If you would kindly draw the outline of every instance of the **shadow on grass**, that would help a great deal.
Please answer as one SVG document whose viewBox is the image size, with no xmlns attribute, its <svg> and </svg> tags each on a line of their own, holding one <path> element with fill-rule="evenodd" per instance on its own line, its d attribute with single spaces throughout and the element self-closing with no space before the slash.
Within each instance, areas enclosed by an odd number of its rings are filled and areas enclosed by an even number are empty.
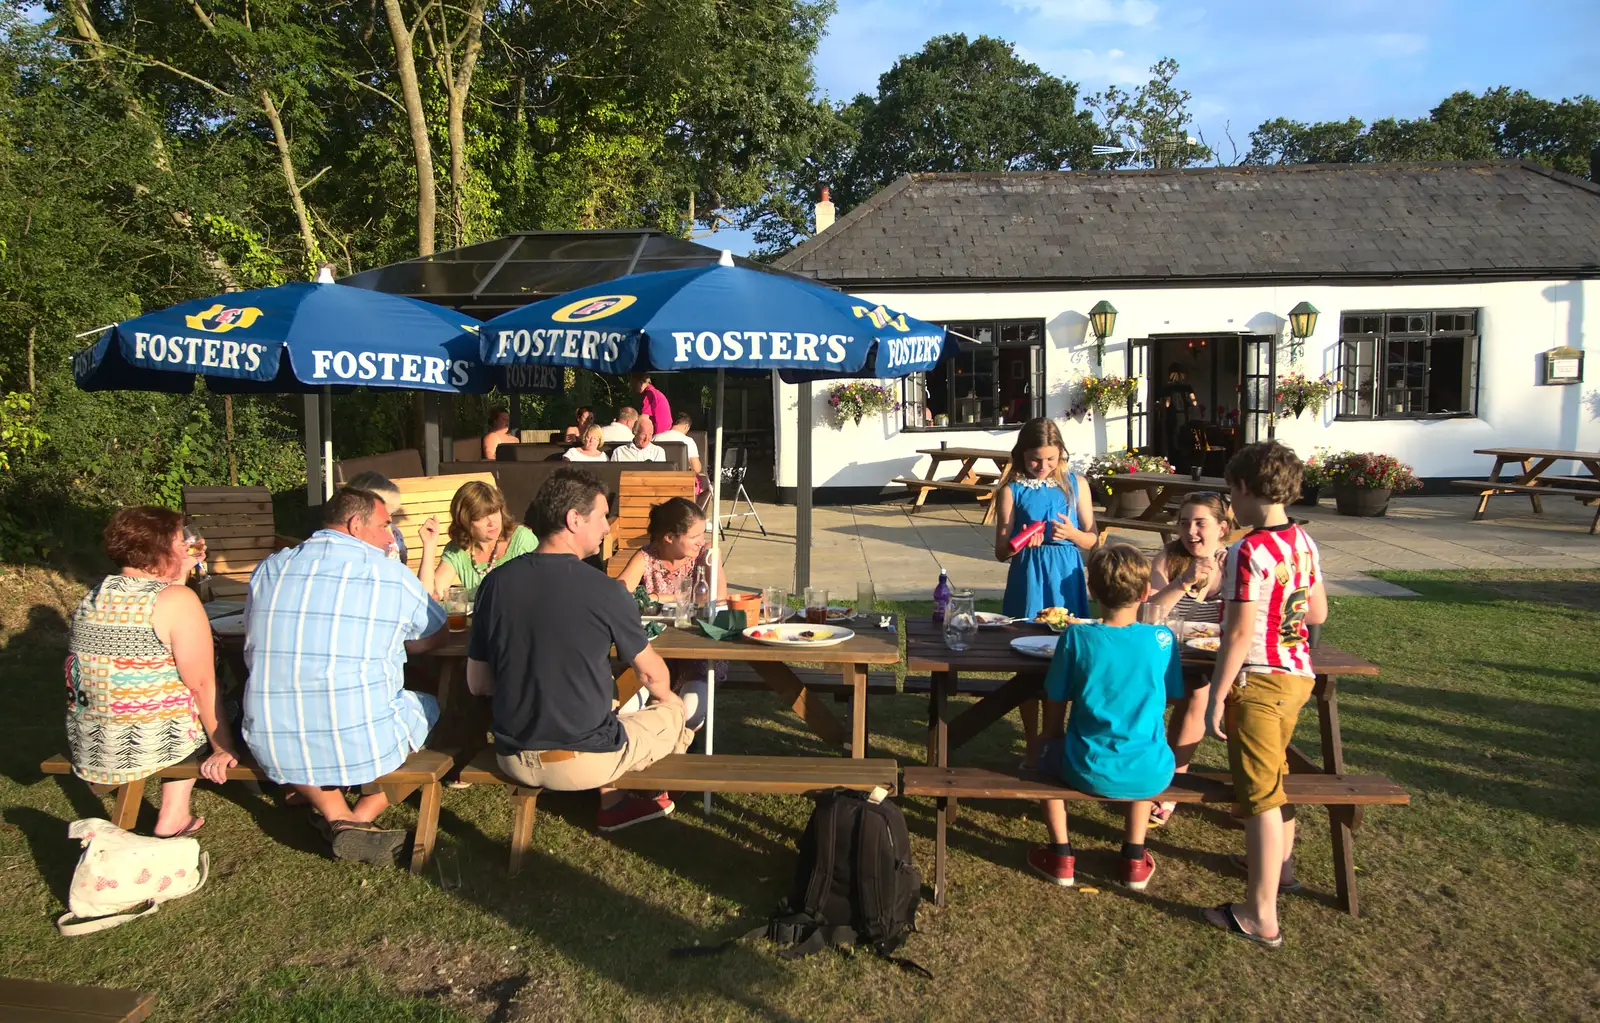
<svg viewBox="0 0 1600 1023">
<path fill-rule="evenodd" d="M 1399 572 L 1373 572 L 1375 577 L 1410 588 L 1426 599 L 1452 604 L 1473 605 L 1490 605 L 1510 602 L 1551 605 L 1579 611 L 1600 611 L 1600 570 L 1576 567 L 1570 570 L 1526 571 L 1475 571 L 1419 573 Z"/>
<path fill-rule="evenodd" d="M 64 726 L 68 702 L 63 666 L 69 625 L 59 608 L 46 604 L 36 604 L 28 609 L 27 625 L 0 646 L 0 672 L 7 678 L 8 710 L 25 727 L 13 727 L 9 740 L 0 751 L 0 772 L 20 785 L 32 785 L 44 777 L 38 766 L 44 759 L 66 750 Z M 51 743 L 40 724 L 53 721 L 55 740 Z"/>
</svg>

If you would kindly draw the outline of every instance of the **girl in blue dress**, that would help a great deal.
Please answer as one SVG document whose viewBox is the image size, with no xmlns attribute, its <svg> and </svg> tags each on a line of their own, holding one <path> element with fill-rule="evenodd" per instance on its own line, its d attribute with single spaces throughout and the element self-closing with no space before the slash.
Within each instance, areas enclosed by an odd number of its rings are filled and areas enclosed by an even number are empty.
<svg viewBox="0 0 1600 1023">
<path fill-rule="evenodd" d="M 1008 470 L 999 483 L 994 498 L 996 510 L 995 557 L 1010 564 L 1002 611 L 1009 617 L 1033 618 L 1043 608 L 1064 607 L 1077 618 L 1088 618 L 1089 600 L 1082 553 L 1096 546 L 1091 496 L 1085 478 L 1065 469 L 1066 450 L 1057 425 L 1047 417 L 1029 421 L 1020 429 Z M 1027 751 L 1025 766 L 1032 767 L 1036 759 L 1039 701 L 1025 701 L 1020 708 Z M 1010 541 L 1032 524 L 1043 522 L 1044 529 L 1013 555 Z"/>
</svg>

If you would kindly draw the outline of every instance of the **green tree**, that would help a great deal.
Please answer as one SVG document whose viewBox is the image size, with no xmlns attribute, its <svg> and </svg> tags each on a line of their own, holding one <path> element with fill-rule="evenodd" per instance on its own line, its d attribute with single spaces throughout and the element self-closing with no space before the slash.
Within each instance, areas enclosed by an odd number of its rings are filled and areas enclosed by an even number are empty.
<svg viewBox="0 0 1600 1023">
<path fill-rule="evenodd" d="M 1154 168 L 1183 167 L 1205 162 L 1213 156 L 1211 148 L 1190 135 L 1191 115 L 1188 109 L 1192 94 L 1173 85 L 1179 70 L 1179 63 L 1173 58 L 1163 58 L 1150 68 L 1151 80 L 1131 93 L 1113 85 L 1085 101 L 1098 119 L 1107 144 L 1126 151 L 1107 157 L 1108 166 L 1117 167 L 1133 166 Z"/>
</svg>

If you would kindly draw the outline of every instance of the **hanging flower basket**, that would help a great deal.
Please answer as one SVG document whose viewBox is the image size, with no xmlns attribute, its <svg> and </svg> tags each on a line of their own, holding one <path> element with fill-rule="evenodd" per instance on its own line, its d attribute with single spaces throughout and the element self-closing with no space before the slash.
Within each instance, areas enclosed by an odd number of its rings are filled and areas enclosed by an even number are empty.
<svg viewBox="0 0 1600 1023">
<path fill-rule="evenodd" d="M 1102 417 L 1115 405 L 1127 406 L 1138 394 L 1139 379 L 1116 376 L 1089 377 L 1082 379 L 1081 391 L 1077 404 Z"/>
<path fill-rule="evenodd" d="M 1296 372 L 1279 377 L 1276 399 L 1279 409 L 1297 418 L 1308 411 L 1314 415 L 1319 414 L 1324 407 L 1341 389 L 1341 383 L 1329 376 L 1311 378 Z"/>
<path fill-rule="evenodd" d="M 877 383 L 862 381 L 847 381 L 835 385 L 828 390 L 828 401 L 836 429 L 842 429 L 846 421 L 852 421 L 859 426 L 863 418 L 871 414 L 896 411 L 901 407 L 897 397 L 888 387 Z"/>
</svg>

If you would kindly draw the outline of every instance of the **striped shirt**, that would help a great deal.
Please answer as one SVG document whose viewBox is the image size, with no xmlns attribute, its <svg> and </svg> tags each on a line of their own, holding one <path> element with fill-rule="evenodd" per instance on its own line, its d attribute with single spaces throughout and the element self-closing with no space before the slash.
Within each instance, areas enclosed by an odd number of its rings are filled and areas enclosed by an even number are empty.
<svg viewBox="0 0 1600 1023">
<path fill-rule="evenodd" d="M 328 786 L 365 784 L 399 767 L 425 740 L 432 716 L 415 693 L 403 689 L 404 643 L 436 632 L 446 622 L 444 608 L 425 593 L 417 577 L 378 548 L 340 531 L 320 530 L 299 546 L 278 552 L 261 563 L 251 577 L 246 619 L 245 657 L 249 670 L 244 699 L 243 737 L 268 777 L 281 783 Z"/>
<path fill-rule="evenodd" d="M 1228 550 L 1220 596 L 1226 601 L 1253 602 L 1255 618 L 1250 648 L 1244 666 L 1247 670 L 1314 676 L 1305 621 L 1310 592 L 1321 576 L 1318 547 L 1298 525 L 1289 523 L 1254 529 Z"/>
</svg>

